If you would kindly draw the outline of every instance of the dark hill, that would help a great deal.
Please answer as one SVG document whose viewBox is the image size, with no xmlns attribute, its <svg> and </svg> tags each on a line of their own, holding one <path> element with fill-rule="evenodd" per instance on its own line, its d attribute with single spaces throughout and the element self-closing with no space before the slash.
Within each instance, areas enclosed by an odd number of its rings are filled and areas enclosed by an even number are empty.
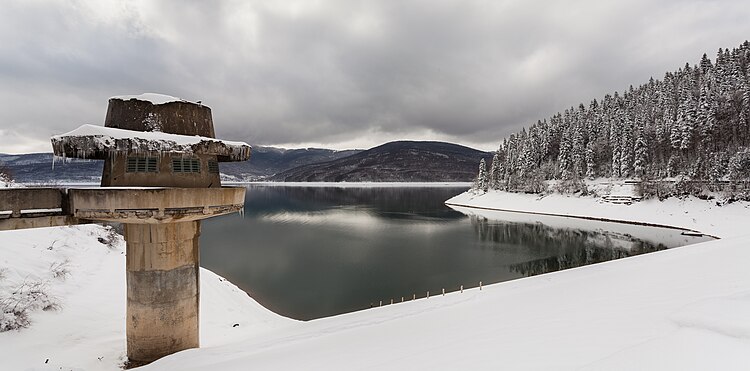
<svg viewBox="0 0 750 371">
<path fill-rule="evenodd" d="M 64 159 L 60 158 L 54 160 L 52 153 L 32 153 L 15 155 L 7 154 L 0 154 L 0 166 L 4 167 L 17 182 L 26 184 L 53 185 L 58 183 L 95 182 L 99 182 L 102 173 L 103 161 L 93 160 L 71 159 Z"/>
<path fill-rule="evenodd" d="M 386 182 L 428 182 L 451 181 L 472 181 L 476 175 L 479 162 L 483 158 L 491 160 L 492 154 L 456 144 L 428 141 L 397 141 L 387 143 L 347 157 L 322 163 L 297 167 L 278 174 L 270 179 L 277 181 L 324 182 L 359 182 L 363 181 Z"/>
<path fill-rule="evenodd" d="M 222 173 L 228 175 L 236 177 L 240 180 L 262 180 L 286 170 L 301 166 L 334 160 L 352 155 L 361 152 L 361 150 L 347 150 L 339 151 L 327 149 L 310 148 L 304 149 L 285 149 L 273 147 L 253 146 L 252 153 L 250 161 L 221 163 L 220 168 Z"/>
</svg>

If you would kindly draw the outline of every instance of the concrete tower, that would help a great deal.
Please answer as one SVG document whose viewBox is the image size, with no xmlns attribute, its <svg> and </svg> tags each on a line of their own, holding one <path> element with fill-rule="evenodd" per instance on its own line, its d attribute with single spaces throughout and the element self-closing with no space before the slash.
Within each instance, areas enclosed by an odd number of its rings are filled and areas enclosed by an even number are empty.
<svg viewBox="0 0 750 371">
<path fill-rule="evenodd" d="M 126 268 L 127 274 L 127 351 L 129 360 L 135 365 L 147 363 L 174 352 L 199 346 L 199 250 L 200 220 L 212 216 L 239 211 L 244 204 L 244 188 L 222 188 L 219 176 L 218 161 L 244 161 L 250 158 L 250 147 L 244 143 L 220 141 L 215 139 L 210 107 L 156 94 L 110 98 L 104 127 L 85 125 L 75 131 L 52 138 L 55 155 L 104 159 L 104 164 L 100 192 L 71 190 L 71 210 L 77 218 L 124 223 L 127 248 Z M 114 186 L 127 188 L 106 190 Z M 161 187 L 157 188 L 135 188 L 131 187 Z"/>
</svg>

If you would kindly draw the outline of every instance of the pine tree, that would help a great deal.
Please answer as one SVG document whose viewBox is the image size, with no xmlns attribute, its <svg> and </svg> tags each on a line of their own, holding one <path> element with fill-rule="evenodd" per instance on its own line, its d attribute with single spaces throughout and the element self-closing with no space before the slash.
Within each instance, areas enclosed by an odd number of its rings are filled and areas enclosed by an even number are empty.
<svg viewBox="0 0 750 371">
<path fill-rule="evenodd" d="M 476 183 L 476 190 L 481 191 L 488 191 L 488 175 L 485 160 L 481 159 L 479 166 L 479 170 Z"/>
<path fill-rule="evenodd" d="M 573 174 L 572 170 L 571 161 L 571 149 L 572 145 L 569 130 L 566 130 L 560 141 L 560 150 L 559 155 L 557 161 L 559 165 L 560 176 L 562 180 L 567 180 L 571 179 Z"/>
<path fill-rule="evenodd" d="M 645 178 L 646 173 L 646 169 L 648 162 L 648 148 L 642 131 L 640 131 L 635 143 L 635 158 L 634 167 L 635 175 L 641 179 Z"/>
<path fill-rule="evenodd" d="M 500 155 L 500 148 L 495 153 L 493 157 L 492 163 L 490 168 L 488 184 L 488 188 L 492 190 L 496 190 L 501 188 L 501 183 L 503 175 L 503 167 Z"/>
<path fill-rule="evenodd" d="M 597 174 L 596 171 L 597 167 L 596 160 L 596 152 L 593 147 L 594 147 L 594 141 L 587 142 L 586 149 L 585 159 L 586 163 L 586 177 L 591 179 L 595 178 Z"/>
<path fill-rule="evenodd" d="M 696 123 L 700 130 L 700 139 L 701 149 L 704 150 L 708 149 L 713 139 L 713 129 L 714 120 L 710 100 L 710 78 L 706 78 L 701 81 L 700 92 L 698 103 L 696 119 Z"/>
</svg>

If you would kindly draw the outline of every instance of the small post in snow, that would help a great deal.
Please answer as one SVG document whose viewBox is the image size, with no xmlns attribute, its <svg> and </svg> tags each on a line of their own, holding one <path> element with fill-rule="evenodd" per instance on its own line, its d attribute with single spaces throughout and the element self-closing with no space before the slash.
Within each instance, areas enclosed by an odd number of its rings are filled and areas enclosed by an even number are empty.
<svg viewBox="0 0 750 371">
<path fill-rule="evenodd" d="M 462 284 L 461 286 L 460 284 L 460 292 L 463 293 L 463 289 L 464 289 Z"/>
<path fill-rule="evenodd" d="M 401 301 L 403 304 L 404 300 L 404 296 L 401 297 Z"/>
<path fill-rule="evenodd" d="M 392 305 L 394 303 L 393 299 L 390 299 L 390 304 Z"/>
<path fill-rule="evenodd" d="M 413 300 L 417 299 L 416 298 L 416 295 L 414 292 L 413 297 L 412 301 Z"/>
<path fill-rule="evenodd" d="M 426 298 L 429 298 L 430 297 L 430 293 L 431 292 L 427 291 L 426 296 Z"/>
<path fill-rule="evenodd" d="M 382 300 L 379 301 L 379 306 L 382 306 Z"/>
<path fill-rule="evenodd" d="M 482 289 L 482 281 L 479 281 L 479 288 L 481 292 Z"/>
<path fill-rule="evenodd" d="M 445 290 L 443 287 L 442 292 L 442 296 L 445 296 Z"/>
</svg>

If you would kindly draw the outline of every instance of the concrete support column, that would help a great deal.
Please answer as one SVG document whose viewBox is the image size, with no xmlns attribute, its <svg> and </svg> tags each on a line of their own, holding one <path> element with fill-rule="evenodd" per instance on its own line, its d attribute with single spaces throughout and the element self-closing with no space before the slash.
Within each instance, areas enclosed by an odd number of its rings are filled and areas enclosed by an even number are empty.
<svg viewBox="0 0 750 371">
<path fill-rule="evenodd" d="M 199 249 L 200 221 L 154 224 L 125 224 L 125 237 L 127 244 L 126 266 L 127 270 L 127 309 L 126 314 L 127 352 L 130 362 L 144 364 L 178 351 L 199 346 Z"/>
</svg>

